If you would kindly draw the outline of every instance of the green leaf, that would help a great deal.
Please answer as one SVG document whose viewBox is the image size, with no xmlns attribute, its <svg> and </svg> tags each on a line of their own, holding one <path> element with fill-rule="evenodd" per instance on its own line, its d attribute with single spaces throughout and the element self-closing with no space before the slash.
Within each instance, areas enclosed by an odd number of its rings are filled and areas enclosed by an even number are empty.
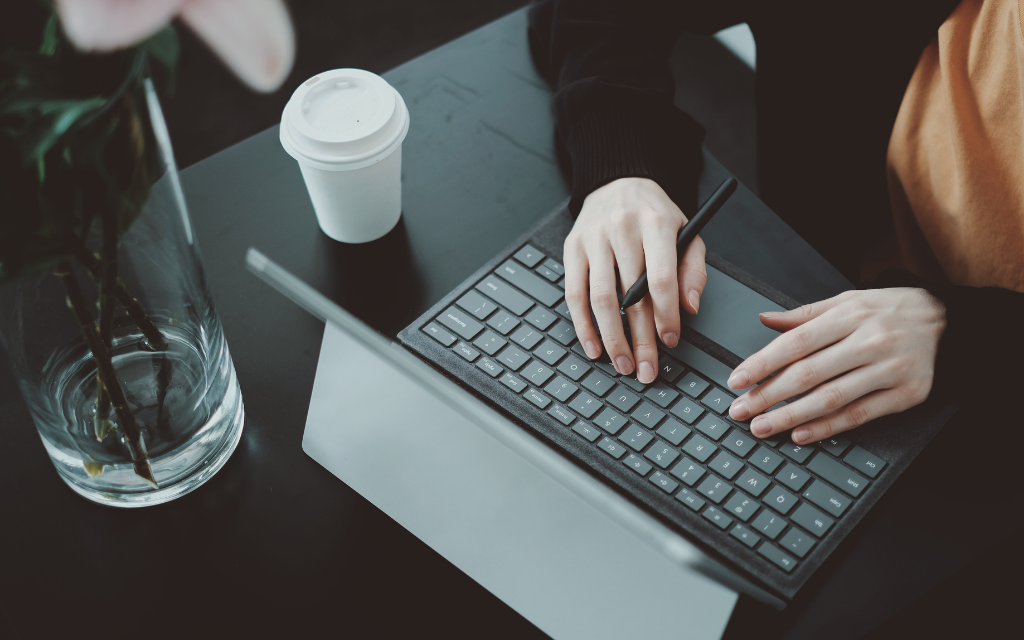
<svg viewBox="0 0 1024 640">
<path fill-rule="evenodd" d="M 33 120 L 18 138 L 23 162 L 28 165 L 45 155 L 57 142 L 63 134 L 81 118 L 90 112 L 103 106 L 106 101 L 100 97 L 86 100 L 76 100 L 54 101 L 48 103 L 40 109 L 40 117 Z"/>
<path fill-rule="evenodd" d="M 139 50 L 154 58 L 170 71 L 173 71 L 176 67 L 180 52 L 180 47 L 176 32 L 171 26 L 167 26 L 137 46 Z"/>
<path fill-rule="evenodd" d="M 47 56 L 51 56 L 56 53 L 59 41 L 58 22 L 56 15 L 51 15 L 44 28 L 42 43 L 40 49 L 40 53 Z"/>
</svg>

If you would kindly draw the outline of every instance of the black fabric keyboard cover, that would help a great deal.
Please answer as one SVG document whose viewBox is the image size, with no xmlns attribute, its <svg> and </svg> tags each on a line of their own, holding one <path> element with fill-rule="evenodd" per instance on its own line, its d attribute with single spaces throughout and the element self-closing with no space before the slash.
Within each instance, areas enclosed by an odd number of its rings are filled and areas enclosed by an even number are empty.
<svg viewBox="0 0 1024 640">
<path fill-rule="evenodd" d="M 883 418 L 844 434 L 889 463 L 822 541 L 788 575 L 698 514 L 685 508 L 671 496 L 652 490 L 652 484 L 574 433 L 551 416 L 437 342 L 420 330 L 527 243 L 561 263 L 563 243 L 574 222 L 564 206 L 547 216 L 398 334 L 400 342 L 525 428 L 554 444 L 554 448 L 647 510 L 714 557 L 789 603 L 894 481 L 954 413 L 958 405 L 952 402 L 939 402 L 934 399 L 901 414 Z M 785 308 L 795 308 L 799 303 L 709 252 L 707 263 Z M 730 367 L 736 367 L 742 359 L 702 336 L 684 328 L 682 337 Z"/>
</svg>

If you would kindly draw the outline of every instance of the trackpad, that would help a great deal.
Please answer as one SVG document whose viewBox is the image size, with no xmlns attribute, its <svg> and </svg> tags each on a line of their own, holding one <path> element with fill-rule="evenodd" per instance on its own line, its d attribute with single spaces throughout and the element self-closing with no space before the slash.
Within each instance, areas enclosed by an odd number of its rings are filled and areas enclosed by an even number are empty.
<svg viewBox="0 0 1024 640">
<path fill-rule="evenodd" d="M 682 322 L 688 326 L 741 358 L 746 359 L 764 347 L 780 334 L 766 327 L 760 321 L 758 313 L 769 311 L 784 311 L 784 308 L 711 266 L 707 266 L 708 281 L 700 301 L 699 311 L 697 316 L 682 312 Z"/>
</svg>

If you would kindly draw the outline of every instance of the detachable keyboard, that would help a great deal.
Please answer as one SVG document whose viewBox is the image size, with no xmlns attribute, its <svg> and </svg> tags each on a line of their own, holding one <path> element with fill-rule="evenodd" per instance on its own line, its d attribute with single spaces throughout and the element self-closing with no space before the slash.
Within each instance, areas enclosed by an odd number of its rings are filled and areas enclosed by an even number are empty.
<svg viewBox="0 0 1024 640">
<path fill-rule="evenodd" d="M 908 452 L 886 442 L 884 434 L 869 426 L 835 438 L 808 446 L 794 445 L 786 435 L 763 440 L 753 437 L 747 424 L 728 419 L 727 411 L 734 397 L 725 384 L 732 368 L 696 345 L 693 336 L 670 349 L 660 344 L 659 377 L 647 386 L 631 376 L 619 376 L 606 358 L 591 362 L 578 342 L 564 298 L 564 267 L 531 242 L 512 246 L 400 334 L 402 342 L 607 481 L 699 543 L 789 600 L 939 427 L 933 419 L 910 421 L 921 442 Z"/>
</svg>

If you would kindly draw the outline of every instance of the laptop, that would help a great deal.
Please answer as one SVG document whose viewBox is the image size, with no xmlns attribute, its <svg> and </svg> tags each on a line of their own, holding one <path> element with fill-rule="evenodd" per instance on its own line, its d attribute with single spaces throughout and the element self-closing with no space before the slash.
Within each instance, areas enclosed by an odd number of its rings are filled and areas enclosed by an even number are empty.
<svg viewBox="0 0 1024 640">
<path fill-rule="evenodd" d="M 708 254 L 708 282 L 698 316 L 683 315 L 684 327 L 677 347 L 660 346 L 659 378 L 644 386 L 633 377 L 618 375 L 607 361 L 590 362 L 576 340 L 564 298 L 561 247 L 573 221 L 564 206 L 551 214 L 493 258 L 399 334 L 400 349 L 258 255 L 250 253 L 249 267 L 334 327 L 388 362 L 388 368 L 441 402 L 420 420 L 434 421 L 442 405 L 511 450 L 672 563 L 781 610 L 790 602 L 955 411 L 955 403 L 931 401 L 897 416 L 889 416 L 832 439 L 801 448 L 783 436 L 761 441 L 750 434 L 748 424 L 731 420 L 726 411 L 734 395 L 725 383 L 733 367 L 777 336 L 758 322 L 759 311 L 794 308 L 798 303 L 713 254 Z M 339 476 L 337 453 L 317 455 L 307 451 Z"/>
</svg>

